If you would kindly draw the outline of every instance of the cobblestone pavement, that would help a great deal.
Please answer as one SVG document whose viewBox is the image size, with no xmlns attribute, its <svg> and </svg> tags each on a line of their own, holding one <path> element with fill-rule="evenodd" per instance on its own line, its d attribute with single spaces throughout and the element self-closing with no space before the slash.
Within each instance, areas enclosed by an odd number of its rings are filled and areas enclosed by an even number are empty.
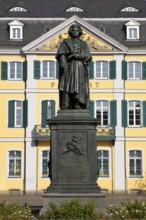
<svg viewBox="0 0 146 220">
<path fill-rule="evenodd" d="M 28 204 L 26 205 L 33 206 L 43 206 L 43 200 L 42 195 L 0 195 L 0 203 L 2 202 L 6 202 L 10 203 L 15 202 L 20 204 L 23 205 Z M 115 206 L 127 200 L 141 199 L 144 200 L 146 199 L 146 195 L 107 195 L 105 198 L 105 207 L 111 205 Z"/>
</svg>

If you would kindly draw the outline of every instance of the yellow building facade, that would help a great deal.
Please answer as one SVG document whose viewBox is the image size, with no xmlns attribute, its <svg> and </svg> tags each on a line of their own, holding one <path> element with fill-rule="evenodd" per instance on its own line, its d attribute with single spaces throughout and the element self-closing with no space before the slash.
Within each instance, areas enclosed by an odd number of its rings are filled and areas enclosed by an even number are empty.
<svg viewBox="0 0 146 220">
<path fill-rule="evenodd" d="M 111 193 L 130 193 L 134 190 L 145 190 L 146 186 L 146 157 L 145 153 L 146 139 L 146 86 L 145 69 L 146 56 L 142 55 L 140 51 L 134 54 L 128 48 L 97 29 L 87 22 L 76 16 L 73 16 L 35 40 L 29 43 L 18 52 L 1 52 L 0 57 L 1 66 L 0 89 L 0 101 L 1 99 L 0 111 L 0 193 L 20 192 L 21 194 L 26 193 L 40 193 L 46 190 L 50 183 L 48 166 L 50 146 L 50 132 L 46 120 L 56 115 L 59 108 L 58 83 L 58 66 L 55 58 L 56 52 L 60 43 L 63 39 L 68 37 L 67 31 L 70 25 L 75 22 L 82 26 L 83 32 L 83 39 L 88 43 L 93 59 L 89 66 L 90 84 L 90 111 L 91 117 L 96 117 L 99 121 L 97 128 L 97 152 L 99 176 L 97 181 L 102 190 Z"/>
</svg>

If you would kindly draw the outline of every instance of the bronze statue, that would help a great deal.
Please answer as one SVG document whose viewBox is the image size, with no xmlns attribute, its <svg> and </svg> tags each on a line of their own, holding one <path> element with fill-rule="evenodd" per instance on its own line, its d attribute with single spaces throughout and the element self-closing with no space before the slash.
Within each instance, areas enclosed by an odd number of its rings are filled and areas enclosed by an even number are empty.
<svg viewBox="0 0 146 220">
<path fill-rule="evenodd" d="M 68 38 L 63 40 L 58 50 L 56 57 L 59 63 L 59 85 L 60 103 L 60 107 L 62 110 L 69 109 L 85 109 L 89 108 L 89 87 L 88 66 L 89 62 L 92 60 L 91 53 L 90 55 L 89 49 L 85 41 L 81 40 L 80 37 L 83 33 L 81 28 L 78 24 L 74 24 L 69 28 L 68 33 L 71 36 Z"/>
</svg>

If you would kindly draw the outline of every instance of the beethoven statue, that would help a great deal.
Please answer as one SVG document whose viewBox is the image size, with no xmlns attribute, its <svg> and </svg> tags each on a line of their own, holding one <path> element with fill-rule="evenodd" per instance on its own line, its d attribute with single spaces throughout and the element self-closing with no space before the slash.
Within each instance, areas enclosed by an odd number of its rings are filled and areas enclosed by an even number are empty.
<svg viewBox="0 0 146 220">
<path fill-rule="evenodd" d="M 85 41 L 81 40 L 80 37 L 83 33 L 81 27 L 76 24 L 74 24 L 68 29 L 69 38 L 63 40 L 58 50 L 56 57 L 59 63 L 59 87 L 60 103 L 60 107 L 62 110 L 69 109 L 85 109 L 89 108 L 89 88 L 88 69 L 88 65 L 89 63 L 92 59 L 89 49 Z"/>
</svg>

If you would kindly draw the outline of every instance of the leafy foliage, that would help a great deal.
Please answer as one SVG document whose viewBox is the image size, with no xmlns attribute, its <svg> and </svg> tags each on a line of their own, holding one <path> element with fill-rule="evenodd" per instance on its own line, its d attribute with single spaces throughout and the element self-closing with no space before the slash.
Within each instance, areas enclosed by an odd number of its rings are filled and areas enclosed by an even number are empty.
<svg viewBox="0 0 146 220">
<path fill-rule="evenodd" d="M 62 220 L 67 220 L 65 219 L 74 220 L 76 219 L 81 220 L 92 220 L 97 219 L 97 214 L 95 210 L 95 206 L 93 202 L 91 202 L 91 201 L 85 204 L 85 205 L 80 202 L 80 200 L 74 199 L 75 200 L 66 201 L 59 206 L 58 206 L 54 203 L 50 203 L 47 211 L 42 217 L 41 215 L 41 219 L 45 219 Z"/>
<path fill-rule="evenodd" d="M 111 207 L 107 208 L 108 213 L 109 214 L 107 215 L 111 217 L 111 219 L 119 220 L 120 219 L 146 219 L 146 201 L 136 200 L 132 201 L 128 201 L 124 203 L 120 203 L 122 204 L 116 207 Z"/>
<path fill-rule="evenodd" d="M 13 204 L 15 203 L 11 204 L 1 203 L 0 206 L 0 220 L 34 220 L 35 218 L 31 215 L 31 211 L 30 208 L 21 206 L 18 204 Z"/>
</svg>

